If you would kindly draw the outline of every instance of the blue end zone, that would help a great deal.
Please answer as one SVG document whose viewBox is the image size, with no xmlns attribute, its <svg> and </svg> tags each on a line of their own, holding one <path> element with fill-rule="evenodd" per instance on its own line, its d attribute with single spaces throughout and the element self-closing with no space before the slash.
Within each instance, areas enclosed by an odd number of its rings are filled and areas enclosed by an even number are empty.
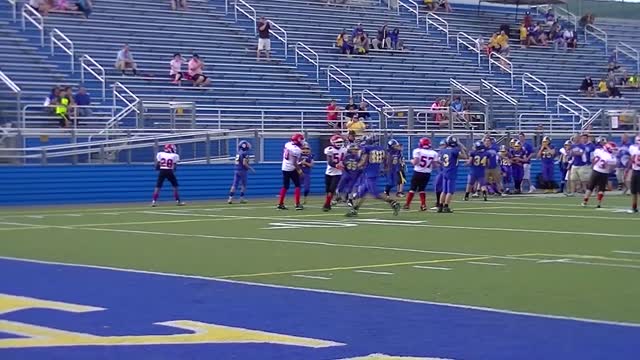
<svg viewBox="0 0 640 360">
<path fill-rule="evenodd" d="M 45 309 L 6 311 L 9 301 L 0 297 L 0 358 L 28 360 L 43 359 L 119 359 L 340 359 L 364 356 L 376 353 L 399 356 L 433 357 L 455 359 L 637 359 L 637 342 L 640 337 L 640 327 L 615 325 L 486 311 L 441 305 L 255 285 L 195 278 L 8 260 L 0 260 L 0 294 L 27 297 L 104 308 L 105 310 L 80 313 Z M 268 343 L 224 343 L 156 345 L 38 347 L 34 348 L 7 348 L 6 341 L 19 336 L 7 334 L 6 320 L 15 323 L 35 325 L 61 330 L 105 336 L 188 334 L 187 330 L 153 324 L 160 322 L 185 320 L 342 343 L 318 348 Z"/>
</svg>

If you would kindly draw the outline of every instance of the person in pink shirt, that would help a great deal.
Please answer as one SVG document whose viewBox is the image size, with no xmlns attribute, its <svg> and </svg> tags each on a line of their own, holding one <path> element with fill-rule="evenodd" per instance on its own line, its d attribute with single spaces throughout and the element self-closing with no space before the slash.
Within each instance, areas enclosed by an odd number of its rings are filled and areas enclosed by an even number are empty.
<svg viewBox="0 0 640 360">
<path fill-rule="evenodd" d="M 203 75 L 204 63 L 197 54 L 193 54 L 192 58 L 188 63 L 188 73 L 190 77 L 193 82 L 194 86 L 200 86 L 209 85 L 210 81 L 207 76 Z"/>
<path fill-rule="evenodd" d="M 176 53 L 170 63 L 170 77 L 172 81 L 172 83 L 177 84 L 183 79 L 182 67 L 183 63 L 183 59 L 179 53 Z"/>
</svg>

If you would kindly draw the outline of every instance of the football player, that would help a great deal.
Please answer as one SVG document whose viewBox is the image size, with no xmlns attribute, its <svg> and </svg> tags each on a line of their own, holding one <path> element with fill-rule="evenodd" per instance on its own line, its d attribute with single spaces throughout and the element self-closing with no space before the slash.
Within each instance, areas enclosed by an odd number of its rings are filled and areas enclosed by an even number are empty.
<svg viewBox="0 0 640 360">
<path fill-rule="evenodd" d="M 440 198 L 442 193 L 443 185 L 443 173 L 442 169 L 439 169 L 438 173 L 435 180 L 434 188 L 436 196 L 436 206 L 430 209 L 432 210 L 436 210 L 441 207 L 440 202 Z M 446 139 L 442 139 L 439 144 L 437 151 L 439 158 L 440 158 L 442 152 L 446 147 Z"/>
<path fill-rule="evenodd" d="M 453 136 L 448 136 L 446 140 L 446 147 L 441 151 L 440 160 L 443 175 L 442 182 L 442 192 L 440 196 L 440 203 L 437 212 L 440 213 L 452 213 L 450 206 L 453 194 L 455 193 L 455 185 L 457 177 L 458 167 L 458 159 L 467 159 L 466 150 L 462 144 L 459 144 L 457 138 Z"/>
<path fill-rule="evenodd" d="M 311 149 L 308 143 L 304 142 L 301 149 L 301 155 L 298 162 L 303 174 L 302 182 L 303 192 L 303 205 L 306 204 L 308 195 L 310 191 L 311 181 L 311 171 L 314 164 L 314 157 L 311 151 Z"/>
<path fill-rule="evenodd" d="M 376 198 L 387 202 L 393 210 L 393 215 L 398 215 L 400 207 L 397 201 L 391 199 L 387 199 L 380 194 L 377 185 L 377 180 L 379 176 L 385 160 L 385 152 L 382 146 L 379 145 L 376 138 L 371 137 L 365 141 L 365 145 L 362 150 L 360 166 L 364 169 L 357 195 L 357 199 L 350 210 L 346 215 L 349 216 L 357 216 L 359 209 L 364 201 L 367 194 L 369 194 Z"/>
<path fill-rule="evenodd" d="M 559 159 L 559 165 L 561 173 L 561 181 L 559 193 L 564 193 L 566 185 L 568 178 L 568 172 L 570 167 L 571 153 L 571 149 L 573 144 L 571 140 L 566 140 L 563 145 L 563 147 L 559 151 L 560 154 Z"/>
<path fill-rule="evenodd" d="M 604 144 L 603 148 L 597 149 L 593 152 L 592 168 L 592 172 L 588 186 L 584 196 L 582 206 L 586 208 L 591 194 L 596 188 L 598 190 L 597 195 L 598 204 L 596 208 L 600 208 L 603 200 L 605 190 L 606 192 L 609 175 L 615 168 L 616 164 L 615 151 L 617 150 L 615 143 L 611 142 Z"/>
<path fill-rule="evenodd" d="M 516 140 L 510 152 L 510 156 L 512 165 L 512 173 L 514 184 L 514 194 L 522 194 L 522 184 L 524 176 L 524 165 L 528 158 L 527 152 L 522 146 L 521 142 L 518 140 Z"/>
<path fill-rule="evenodd" d="M 502 180 L 503 185 L 505 186 L 504 193 L 509 194 L 511 191 L 509 187 L 512 181 L 512 164 L 509 149 L 504 145 L 500 146 L 499 154 L 500 168 Z"/>
<path fill-rule="evenodd" d="M 495 138 L 491 137 L 486 137 L 483 141 L 486 154 L 487 152 L 487 163 L 485 173 L 485 179 L 487 183 L 495 188 L 495 195 L 501 195 L 504 191 L 502 179 L 498 153 L 500 150 L 500 146 L 496 142 Z"/>
<path fill-rule="evenodd" d="M 246 203 L 245 195 L 247 180 L 247 171 L 254 171 L 250 165 L 249 152 L 251 148 L 251 144 L 244 140 L 243 140 L 238 143 L 238 148 L 235 160 L 234 178 L 229 193 L 228 204 L 232 204 L 236 189 L 240 187 L 240 203 Z"/>
<path fill-rule="evenodd" d="M 305 140 L 303 134 L 297 133 L 291 136 L 290 141 L 286 143 L 284 147 L 282 164 L 283 184 L 279 194 L 279 202 L 276 209 L 283 210 L 288 210 L 284 203 L 285 197 L 292 181 L 295 187 L 294 192 L 295 210 L 302 210 L 305 208 L 300 204 L 301 190 L 301 184 L 300 179 L 303 174 L 299 164 L 299 159 L 302 152 L 301 148 Z"/>
<path fill-rule="evenodd" d="M 344 169 L 343 162 L 344 157 L 347 150 L 344 146 L 344 140 L 341 135 L 333 135 L 330 139 L 330 146 L 326 147 L 324 151 L 327 161 L 327 165 L 325 173 L 325 182 L 326 198 L 322 209 L 326 212 L 331 210 L 331 204 L 333 197 L 335 194 Z"/>
<path fill-rule="evenodd" d="M 474 145 L 474 147 L 470 154 L 467 163 L 470 167 L 465 195 L 464 196 L 464 201 L 468 201 L 470 193 L 473 189 L 474 185 L 477 183 L 482 191 L 484 201 L 487 201 L 487 190 L 485 178 L 485 173 L 489 156 L 486 151 L 484 143 L 481 141 L 477 141 Z"/>
<path fill-rule="evenodd" d="M 152 207 L 157 206 L 157 201 L 161 189 L 165 180 L 169 181 L 173 188 L 176 205 L 181 206 L 186 205 L 180 199 L 178 188 L 178 182 L 175 173 L 177 165 L 180 159 L 178 154 L 176 152 L 176 146 L 172 144 L 165 144 L 163 151 L 157 153 L 156 158 L 156 165 L 155 167 L 159 172 L 152 198 Z"/>
<path fill-rule="evenodd" d="M 386 163 L 385 169 L 387 174 L 386 179 L 386 184 L 384 192 L 387 197 L 389 197 L 392 188 L 398 189 L 398 187 L 404 183 L 404 177 L 402 173 L 402 169 L 404 162 L 402 151 L 402 146 L 396 139 L 391 139 L 387 142 Z M 400 197 L 401 193 L 397 190 L 396 197 Z"/>
<path fill-rule="evenodd" d="M 630 159 L 630 153 L 629 149 L 630 147 L 629 140 L 627 134 L 623 134 L 621 138 L 621 142 L 618 148 L 617 159 L 616 178 L 618 186 L 618 190 L 623 190 L 623 194 L 627 193 L 629 189 L 627 185 L 627 180 L 625 175 Z"/>
<path fill-rule="evenodd" d="M 439 161 L 439 157 L 437 152 L 431 148 L 431 142 L 429 138 L 421 138 L 419 141 L 419 146 L 413 150 L 411 163 L 414 165 L 414 169 L 411 181 L 411 187 L 406 200 L 404 207 L 405 210 L 409 210 L 413 198 L 416 192 L 419 192 L 420 202 L 420 211 L 425 211 L 427 210 L 425 190 L 429 182 L 433 168 L 436 167 Z"/>
<path fill-rule="evenodd" d="M 519 136 L 520 145 L 525 154 L 522 159 L 522 163 L 523 173 L 521 184 L 521 191 L 525 184 L 529 186 L 529 193 L 532 193 L 536 191 L 536 189 L 531 180 L 531 165 L 530 161 L 532 156 L 535 155 L 534 148 L 526 139 L 526 136 L 522 131 Z"/>
<path fill-rule="evenodd" d="M 640 135 L 635 137 L 635 144 L 629 147 L 630 159 L 628 167 L 631 172 L 630 178 L 630 182 L 629 186 L 632 197 L 632 207 L 630 211 L 632 213 L 638 213 L 638 196 L 640 193 Z"/>
<path fill-rule="evenodd" d="M 569 196 L 578 191 L 578 188 L 586 189 L 589 181 L 590 173 L 590 159 L 589 134 L 582 134 L 580 137 L 579 143 L 573 144 L 571 150 L 571 164 L 569 172 L 570 188 L 571 186 Z"/>
<path fill-rule="evenodd" d="M 555 149 L 551 143 L 550 137 L 544 135 L 540 148 L 537 153 L 537 157 L 541 159 L 542 169 L 542 173 L 543 187 L 546 193 L 554 192 L 553 185 L 553 181 L 554 165 L 555 161 L 556 153 Z"/>
<path fill-rule="evenodd" d="M 346 200 L 349 206 L 353 206 L 353 191 L 357 184 L 358 184 L 362 174 L 360 151 L 359 145 L 352 144 L 347 147 L 347 153 L 343 160 L 344 170 L 339 185 L 341 193 L 347 196 Z"/>
</svg>

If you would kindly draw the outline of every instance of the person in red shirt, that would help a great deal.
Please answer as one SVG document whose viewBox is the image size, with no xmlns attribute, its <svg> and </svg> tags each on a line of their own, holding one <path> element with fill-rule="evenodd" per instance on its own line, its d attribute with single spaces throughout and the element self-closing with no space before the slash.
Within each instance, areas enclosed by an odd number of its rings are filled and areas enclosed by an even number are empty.
<svg viewBox="0 0 640 360">
<path fill-rule="evenodd" d="M 327 123 L 329 127 L 333 129 L 337 129 L 341 128 L 339 118 L 340 110 L 338 106 L 337 107 L 336 102 L 335 100 L 331 100 L 330 104 L 326 107 L 327 113 Z"/>
</svg>

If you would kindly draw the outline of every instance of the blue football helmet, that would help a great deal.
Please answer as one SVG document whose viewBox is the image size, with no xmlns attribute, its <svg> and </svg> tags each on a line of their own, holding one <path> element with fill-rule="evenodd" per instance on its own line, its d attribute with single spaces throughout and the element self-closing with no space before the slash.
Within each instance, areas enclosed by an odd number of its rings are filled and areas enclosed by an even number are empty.
<svg viewBox="0 0 640 360">
<path fill-rule="evenodd" d="M 439 146 L 442 147 L 443 147 L 447 145 L 446 139 L 442 139 L 441 141 L 440 139 Z"/>
<path fill-rule="evenodd" d="M 481 151 L 485 149 L 484 143 L 481 141 L 476 141 L 474 144 L 474 149 L 477 151 Z"/>
<path fill-rule="evenodd" d="M 238 143 L 238 150 L 247 151 L 251 149 L 251 145 L 248 141 L 244 140 L 243 140 Z"/>
<path fill-rule="evenodd" d="M 397 140 L 393 139 L 390 139 L 387 143 L 389 149 L 398 149 L 396 148 L 400 146 L 400 144 Z"/>
<path fill-rule="evenodd" d="M 455 136 L 451 135 L 447 137 L 446 140 L 447 145 L 451 147 L 455 147 L 458 146 L 458 140 Z"/>
</svg>

